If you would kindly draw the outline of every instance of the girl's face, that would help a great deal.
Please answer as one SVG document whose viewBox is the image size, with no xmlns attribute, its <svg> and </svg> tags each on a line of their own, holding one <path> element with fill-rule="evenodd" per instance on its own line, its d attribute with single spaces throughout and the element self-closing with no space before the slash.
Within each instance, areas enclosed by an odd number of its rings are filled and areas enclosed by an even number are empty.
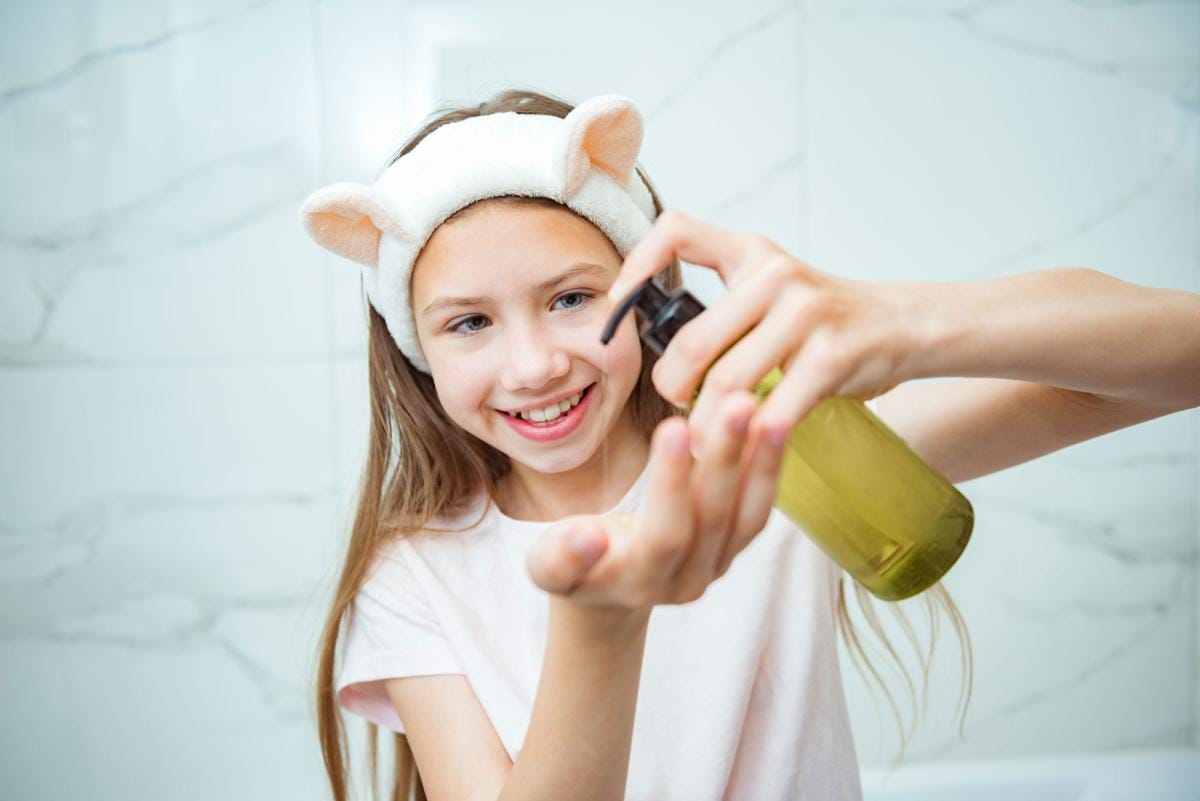
<svg viewBox="0 0 1200 801">
<path fill-rule="evenodd" d="M 633 313 L 628 315 L 607 347 L 600 343 L 600 334 L 615 305 L 604 297 L 623 262 L 617 250 L 597 227 L 566 209 L 482 202 L 463 217 L 436 229 L 418 256 L 412 275 L 412 301 L 419 340 L 431 369 L 438 396 L 448 416 L 463 429 L 537 472 L 558 473 L 584 465 L 596 452 L 622 416 L 641 370 L 641 352 Z M 557 418 L 543 422 L 512 418 L 510 412 L 527 409 L 531 417 Z M 579 402 L 565 413 L 558 401 Z"/>
</svg>

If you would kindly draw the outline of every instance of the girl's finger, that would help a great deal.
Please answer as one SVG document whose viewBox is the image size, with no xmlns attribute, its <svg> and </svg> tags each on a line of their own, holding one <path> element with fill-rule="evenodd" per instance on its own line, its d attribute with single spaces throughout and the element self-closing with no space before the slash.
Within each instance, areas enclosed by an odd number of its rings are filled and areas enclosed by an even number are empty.
<svg viewBox="0 0 1200 801">
<path fill-rule="evenodd" d="M 646 502 L 639 512 L 635 528 L 636 536 L 630 547 L 630 583 L 644 590 L 651 591 L 666 585 L 691 546 L 694 528 L 690 494 L 691 459 L 687 423 L 682 417 L 672 416 L 661 422 L 654 432 L 651 445 L 651 464 L 646 491 Z"/>
<path fill-rule="evenodd" d="M 732 561 L 766 525 L 778 492 L 779 472 L 786 443 L 786 437 L 774 438 L 761 429 L 755 429 L 750 435 L 749 456 L 743 471 L 743 478 L 736 496 L 736 511 L 733 529 L 724 550 L 715 561 L 713 569 L 715 577 L 723 576 Z"/>
<path fill-rule="evenodd" d="M 733 529 L 740 478 L 740 465 L 749 422 L 758 405 L 749 392 L 738 392 L 730 396 L 722 406 L 721 413 L 694 472 L 692 487 L 696 510 L 695 521 L 698 534 L 691 550 L 674 575 L 672 591 L 679 602 L 689 602 L 701 596 L 714 577 L 713 568 L 726 547 Z"/>
<path fill-rule="evenodd" d="M 526 557 L 526 568 L 534 583 L 547 592 L 568 595 L 577 587 L 608 548 L 608 537 L 602 525 L 588 516 L 568 519 L 546 531 L 530 548 Z"/>
<path fill-rule="evenodd" d="M 737 270 L 743 254 L 751 238 L 745 235 L 720 229 L 702 222 L 670 208 L 660 214 L 651 228 L 626 257 L 616 280 L 609 290 L 608 297 L 612 302 L 619 302 L 638 285 L 659 272 L 676 258 L 695 264 L 716 269 L 726 284 L 730 283 Z"/>
</svg>

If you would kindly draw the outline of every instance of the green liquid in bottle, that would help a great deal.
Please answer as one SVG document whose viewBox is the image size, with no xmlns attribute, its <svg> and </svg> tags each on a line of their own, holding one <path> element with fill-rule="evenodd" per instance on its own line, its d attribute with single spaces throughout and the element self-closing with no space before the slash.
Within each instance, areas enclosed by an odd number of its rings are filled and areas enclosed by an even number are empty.
<svg viewBox="0 0 1200 801">
<path fill-rule="evenodd" d="M 918 455 L 858 399 L 832 396 L 821 401 L 791 430 L 783 457 L 775 505 L 803 529 L 822 550 L 876 596 L 892 602 L 919 594 L 939 581 L 955 563 L 967 545 L 973 528 L 973 509 L 968 499 Z M 754 388 L 759 399 L 765 398 L 784 375 L 777 367 Z"/>
</svg>

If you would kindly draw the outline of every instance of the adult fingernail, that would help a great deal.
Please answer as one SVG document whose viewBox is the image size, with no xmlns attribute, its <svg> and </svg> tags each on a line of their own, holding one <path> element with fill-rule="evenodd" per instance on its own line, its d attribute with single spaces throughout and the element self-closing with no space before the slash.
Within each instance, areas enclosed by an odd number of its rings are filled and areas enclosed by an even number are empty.
<svg viewBox="0 0 1200 801">
<path fill-rule="evenodd" d="M 788 430 L 778 429 L 776 428 L 767 430 L 766 437 L 770 445 L 774 448 L 778 450 L 782 449 L 787 440 Z"/>
</svg>

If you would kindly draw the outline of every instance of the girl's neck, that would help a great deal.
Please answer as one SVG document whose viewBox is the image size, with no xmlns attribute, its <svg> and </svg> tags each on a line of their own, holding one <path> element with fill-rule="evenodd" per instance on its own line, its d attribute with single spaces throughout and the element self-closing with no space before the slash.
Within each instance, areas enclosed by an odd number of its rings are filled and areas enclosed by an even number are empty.
<svg viewBox="0 0 1200 801">
<path fill-rule="evenodd" d="M 600 514 L 612 508 L 626 493 L 645 469 L 649 454 L 649 444 L 634 423 L 628 408 L 621 416 L 603 446 L 585 463 L 569 471 L 548 474 L 533 471 L 514 461 L 510 472 L 499 480 L 495 502 L 505 515 L 516 520 L 551 521 L 582 514 Z"/>
</svg>

